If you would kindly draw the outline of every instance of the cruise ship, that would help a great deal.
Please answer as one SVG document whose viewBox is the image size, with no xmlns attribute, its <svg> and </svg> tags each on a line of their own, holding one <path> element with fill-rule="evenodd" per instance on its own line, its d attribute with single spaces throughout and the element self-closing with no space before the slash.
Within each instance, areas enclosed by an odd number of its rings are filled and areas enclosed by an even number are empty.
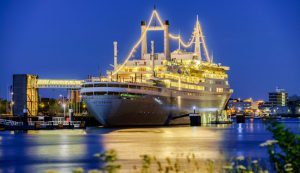
<svg viewBox="0 0 300 173">
<path fill-rule="evenodd" d="M 169 21 L 163 21 L 156 10 L 154 9 L 148 22 L 144 21 L 141 22 L 141 36 L 125 58 L 124 63 L 118 63 L 118 50 L 116 41 L 113 43 L 114 47 L 114 63 L 112 70 L 108 70 L 106 76 L 92 77 L 83 83 L 81 89 L 81 95 L 87 105 L 88 110 L 99 122 L 105 126 L 150 126 L 155 125 L 160 126 L 174 124 L 184 124 L 188 123 L 186 116 L 190 113 L 195 112 L 207 117 L 212 122 L 216 113 L 222 111 L 233 91 L 230 87 L 228 81 L 228 73 L 229 67 L 214 63 L 212 58 L 209 54 L 207 49 L 199 20 L 197 19 L 190 40 L 186 42 L 182 39 L 180 35 L 174 35 L 169 32 Z M 148 48 L 147 33 L 151 31 L 159 31 L 163 32 L 163 52 L 155 52 L 155 42 L 150 40 L 150 52 Z M 179 47 L 170 52 L 170 40 L 177 42 Z M 137 53 L 138 48 L 142 53 Z"/>
</svg>

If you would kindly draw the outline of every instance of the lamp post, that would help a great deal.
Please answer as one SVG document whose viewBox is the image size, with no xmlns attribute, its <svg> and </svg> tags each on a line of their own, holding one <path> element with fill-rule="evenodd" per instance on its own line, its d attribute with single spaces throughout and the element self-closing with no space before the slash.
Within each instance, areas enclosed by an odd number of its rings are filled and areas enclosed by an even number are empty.
<svg viewBox="0 0 300 173">
<path fill-rule="evenodd" d="M 64 110 L 64 118 L 65 116 L 65 112 L 66 106 L 64 98 L 62 94 L 59 95 L 63 100 L 62 106 Z"/>
<path fill-rule="evenodd" d="M 11 101 L 10 106 L 11 112 L 10 110 L 12 117 L 13 115 L 13 109 L 14 101 Z"/>
<path fill-rule="evenodd" d="M 81 112 L 81 107 L 82 95 L 80 93 L 79 98 L 79 116 L 81 113 L 80 110 Z"/>
<path fill-rule="evenodd" d="M 64 111 L 64 116 L 65 118 L 65 113 L 66 105 L 64 102 L 63 105 L 62 104 Z"/>
<path fill-rule="evenodd" d="M 13 104 L 14 106 L 13 95 L 15 93 L 11 92 L 10 93 L 11 99 L 10 108 L 10 112 L 12 116 L 13 114 Z"/>
</svg>

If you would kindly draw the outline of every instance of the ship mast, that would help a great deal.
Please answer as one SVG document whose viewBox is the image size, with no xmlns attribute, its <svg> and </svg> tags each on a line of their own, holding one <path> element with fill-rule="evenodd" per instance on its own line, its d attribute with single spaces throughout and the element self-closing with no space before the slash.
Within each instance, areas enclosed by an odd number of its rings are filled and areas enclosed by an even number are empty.
<svg viewBox="0 0 300 173">
<path fill-rule="evenodd" d="M 170 39 L 173 39 L 178 40 L 178 43 L 179 51 L 181 46 L 185 48 L 189 48 L 189 47 L 193 46 L 193 42 L 195 45 L 194 52 L 200 62 L 202 61 L 202 58 L 201 49 L 203 50 L 203 55 L 204 55 L 207 62 L 211 63 L 211 62 L 205 42 L 198 16 L 197 17 L 196 25 L 195 26 L 194 31 L 191 38 L 187 43 L 182 40 L 180 35 L 174 35 L 169 32 L 169 21 L 167 20 L 163 22 L 155 8 L 154 9 L 150 17 L 150 18 L 147 23 L 144 21 L 141 22 L 141 35 L 137 42 L 134 45 L 122 64 L 117 64 L 112 72 L 111 75 L 116 75 L 127 63 L 134 54 L 139 46 L 141 45 L 141 59 L 143 59 L 146 57 L 143 55 L 147 54 L 147 32 L 150 31 L 163 31 L 164 33 L 164 54 L 167 61 L 171 61 L 170 44 Z M 155 25 L 154 26 L 151 25 L 153 21 L 155 21 Z M 117 60 L 117 56 L 114 56 L 116 60 Z M 158 25 L 156 25 L 157 21 Z M 202 47 L 200 50 L 201 45 Z"/>
<path fill-rule="evenodd" d="M 194 29 L 195 44 L 194 51 L 195 54 L 200 62 L 202 61 L 201 53 L 200 44 L 200 24 L 198 18 L 198 14 L 197 16 L 196 25 Z"/>
<path fill-rule="evenodd" d="M 116 70 L 118 65 L 118 60 L 117 56 L 118 52 L 117 45 L 117 41 L 115 41 L 113 42 L 114 48 L 114 70 Z"/>
<path fill-rule="evenodd" d="M 155 77 L 155 68 L 154 53 L 154 42 L 152 39 L 151 44 L 151 53 L 150 57 L 151 55 L 150 60 L 152 60 L 152 67 L 153 77 Z"/>
<path fill-rule="evenodd" d="M 146 34 L 147 30 L 146 21 L 141 21 L 141 36 L 145 35 L 144 36 L 142 39 L 141 46 L 141 59 L 144 59 L 144 55 L 147 54 L 147 32 Z"/>
</svg>

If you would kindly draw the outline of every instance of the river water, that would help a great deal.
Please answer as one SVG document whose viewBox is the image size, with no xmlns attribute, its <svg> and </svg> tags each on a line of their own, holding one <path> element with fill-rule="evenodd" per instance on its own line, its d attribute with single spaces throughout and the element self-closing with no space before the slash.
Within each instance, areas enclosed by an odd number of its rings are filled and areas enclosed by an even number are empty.
<svg viewBox="0 0 300 173">
<path fill-rule="evenodd" d="M 258 145 L 273 137 L 265 128 L 265 126 L 259 118 L 254 120 L 248 120 L 243 124 L 224 125 L 205 127 L 174 126 L 170 127 L 133 128 L 111 129 L 96 127 L 88 128 L 85 130 L 46 130 L 22 132 L 4 131 L 0 132 L 0 173 L 5 172 L 17 173 L 26 172 L 44 172 L 47 170 L 57 170 L 60 172 L 71 172 L 76 167 L 81 167 L 87 170 L 99 168 L 100 162 L 98 158 L 94 157 L 94 154 L 110 149 L 115 149 L 121 164 L 126 172 L 131 169 L 133 165 L 139 165 L 141 154 L 155 155 L 159 159 L 181 157 L 185 157 L 185 155 L 194 154 L 196 158 L 205 160 L 207 159 L 218 160 L 227 159 L 238 156 L 257 158 L 264 160 L 269 159 L 265 149 Z M 286 119 L 281 121 L 296 133 L 300 133 L 300 119 Z"/>
</svg>

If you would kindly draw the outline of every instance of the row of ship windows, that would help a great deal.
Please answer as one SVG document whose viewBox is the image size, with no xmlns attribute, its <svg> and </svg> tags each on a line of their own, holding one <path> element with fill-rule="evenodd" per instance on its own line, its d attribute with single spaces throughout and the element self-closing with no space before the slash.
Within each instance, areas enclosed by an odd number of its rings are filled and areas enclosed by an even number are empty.
<svg viewBox="0 0 300 173">
<path fill-rule="evenodd" d="M 219 81 L 209 80 L 208 84 L 209 83 L 210 84 L 223 85 L 223 84 L 228 85 L 228 81 Z"/>
<path fill-rule="evenodd" d="M 201 96 L 206 95 L 198 92 L 194 92 L 180 91 L 174 91 L 173 94 L 176 94 L 177 93 L 181 95 L 196 96 Z M 221 93 L 224 91 L 223 88 L 217 88 L 216 92 Z"/>
<path fill-rule="evenodd" d="M 82 93 L 81 94 L 81 95 L 86 96 L 105 95 L 113 95 L 118 96 L 122 94 L 128 94 L 136 96 L 143 96 L 143 94 L 135 93 L 131 93 L 125 92 L 127 93 L 117 92 L 84 92 Z"/>
<path fill-rule="evenodd" d="M 86 96 L 90 96 L 105 95 L 121 96 L 123 95 L 121 94 L 128 94 L 132 96 L 144 96 L 144 94 L 135 93 L 131 93 L 125 92 L 127 93 L 117 92 L 83 92 L 85 93 L 81 93 L 81 95 Z M 174 93 L 173 91 L 173 94 L 180 93 L 180 95 L 195 96 L 204 96 L 205 94 L 190 92 L 175 91 Z"/>
<path fill-rule="evenodd" d="M 152 91 L 160 92 L 161 90 L 161 88 L 150 87 L 146 86 L 131 85 L 117 84 L 85 84 L 81 86 L 84 88 L 100 87 L 111 87 L 122 88 L 137 89 Z"/>
<path fill-rule="evenodd" d="M 142 65 L 137 63 L 139 62 L 135 62 L 135 66 Z M 147 63 L 147 61 L 146 63 L 145 60 L 143 65 L 145 65 L 146 67 Z M 163 61 L 162 60 L 160 64 L 163 65 Z M 150 62 L 150 64 L 151 64 L 151 63 Z M 146 70 L 146 69 L 145 68 L 145 70 Z"/>
</svg>

